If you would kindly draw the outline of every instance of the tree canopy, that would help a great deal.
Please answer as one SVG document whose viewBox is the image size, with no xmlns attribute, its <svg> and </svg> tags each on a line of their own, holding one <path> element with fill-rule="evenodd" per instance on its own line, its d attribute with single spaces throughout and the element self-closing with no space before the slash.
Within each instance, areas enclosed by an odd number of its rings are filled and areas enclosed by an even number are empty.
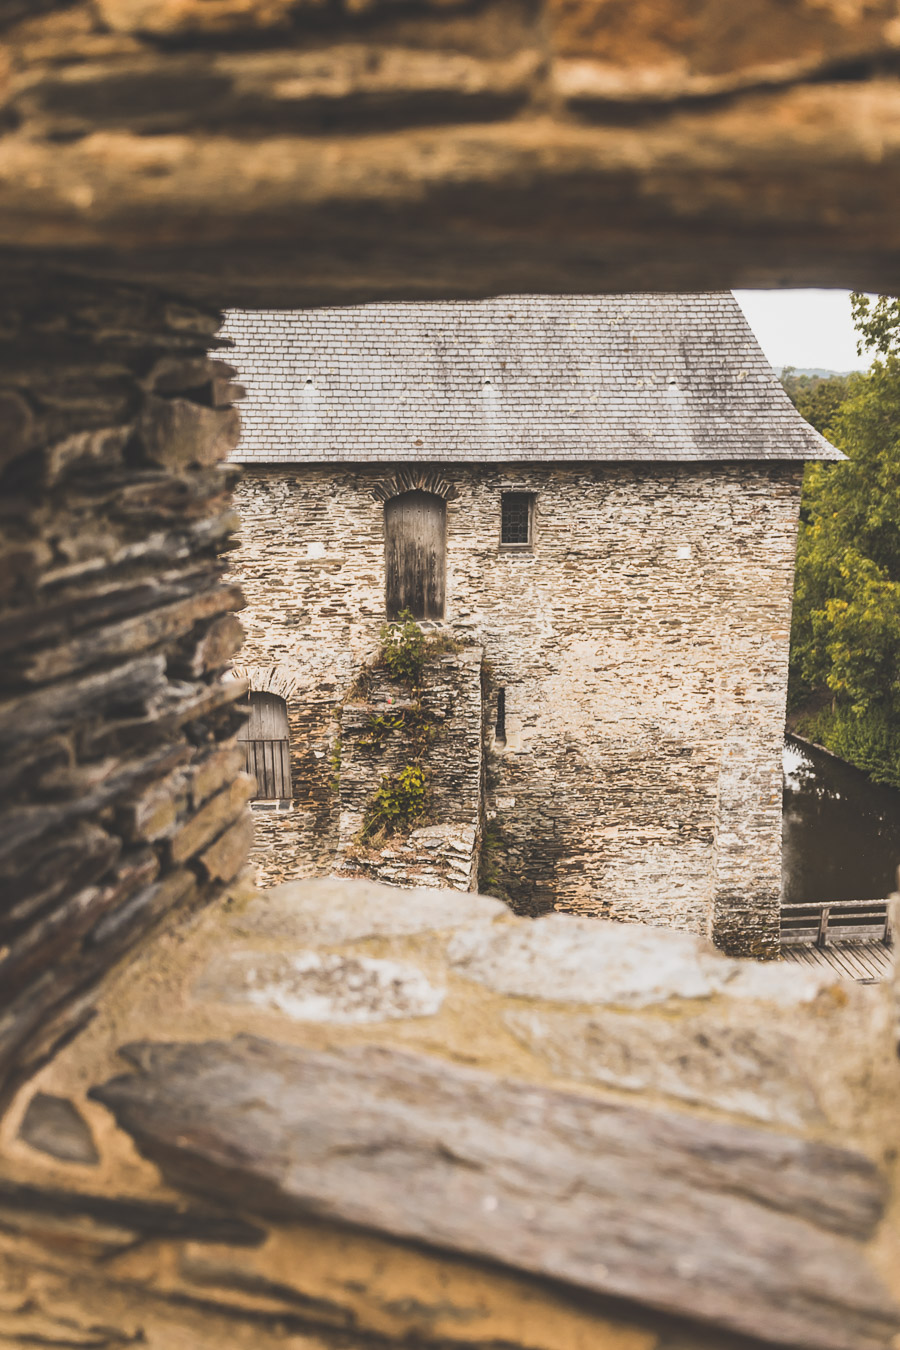
<svg viewBox="0 0 900 1350">
<path fill-rule="evenodd" d="M 865 293 L 853 292 L 851 296 L 851 310 L 854 324 L 859 335 L 857 349 L 860 355 L 870 352 L 882 358 L 900 356 L 900 298 L 880 294 L 873 302 Z"/>
<path fill-rule="evenodd" d="M 869 772 L 874 779 L 900 785 L 900 301 L 883 296 L 873 303 L 866 296 L 853 295 L 854 317 L 862 348 L 878 353 L 869 373 L 792 386 L 789 372 L 784 384 L 802 414 L 848 456 L 844 463 L 810 465 L 805 480 L 796 576 L 789 698 L 797 729 Z"/>
<path fill-rule="evenodd" d="M 827 377 L 796 373 L 789 367 L 782 372 L 782 384 L 802 416 L 821 433 L 826 435 L 835 414 L 848 395 L 854 376 L 837 374 Z"/>
</svg>

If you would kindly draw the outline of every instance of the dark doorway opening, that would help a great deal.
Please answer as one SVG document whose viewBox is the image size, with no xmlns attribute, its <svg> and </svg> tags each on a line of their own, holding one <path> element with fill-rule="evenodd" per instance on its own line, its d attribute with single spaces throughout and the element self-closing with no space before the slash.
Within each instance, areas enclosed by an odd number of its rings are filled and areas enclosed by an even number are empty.
<svg viewBox="0 0 900 1350">
<path fill-rule="evenodd" d="M 440 619 L 444 618 L 446 509 L 443 499 L 434 494 L 416 490 L 393 498 L 385 504 L 386 610 L 389 619 L 396 619 L 403 610 L 409 610 L 415 619 Z"/>
</svg>

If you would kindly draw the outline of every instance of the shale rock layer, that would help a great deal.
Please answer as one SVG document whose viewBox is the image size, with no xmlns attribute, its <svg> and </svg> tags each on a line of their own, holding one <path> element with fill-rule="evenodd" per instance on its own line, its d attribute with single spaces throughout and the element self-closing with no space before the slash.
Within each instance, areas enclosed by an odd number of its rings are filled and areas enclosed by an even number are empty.
<svg viewBox="0 0 900 1350">
<path fill-rule="evenodd" d="M 244 858 L 249 824 L 244 807 L 250 788 L 231 740 L 240 719 L 233 706 L 242 686 L 219 678 L 240 637 L 238 588 L 222 582 L 220 556 L 234 523 L 228 497 L 234 471 L 219 464 L 237 440 L 238 416 L 230 404 L 230 367 L 208 357 L 220 315 L 133 287 L 106 287 L 25 276 L 5 288 L 0 322 L 0 459 L 0 651 L 0 1078 L 6 1093 L 90 1017 L 96 983 L 157 921 L 172 911 L 204 903 L 235 875 Z"/>
<path fill-rule="evenodd" d="M 553 291 L 705 290 L 734 285 L 838 285 L 893 292 L 898 286 L 896 189 L 900 162 L 900 27 L 895 4 L 708 0 L 616 5 L 590 0 L 205 0 L 5 0 L 0 9 L 4 80 L 0 89 L 0 244 L 14 260 L 35 249 L 61 264 L 120 279 L 151 278 L 218 304 L 255 306 Z"/>
</svg>

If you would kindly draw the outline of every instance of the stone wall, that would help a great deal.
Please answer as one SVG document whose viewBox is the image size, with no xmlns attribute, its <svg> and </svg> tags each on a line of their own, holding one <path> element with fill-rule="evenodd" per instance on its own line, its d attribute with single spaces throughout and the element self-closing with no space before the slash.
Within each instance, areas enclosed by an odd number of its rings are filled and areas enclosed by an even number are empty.
<svg viewBox="0 0 900 1350">
<path fill-rule="evenodd" d="M 486 709 L 486 817 L 482 877 L 524 914 L 553 908 L 714 932 L 722 946 L 767 955 L 777 945 L 780 874 L 780 760 L 800 469 L 512 465 L 487 468 L 440 465 L 440 476 L 452 490 L 447 507 L 447 620 L 455 633 L 484 645 Z M 236 499 L 244 522 L 234 570 L 246 590 L 244 667 L 255 687 L 289 687 L 297 804 L 311 803 L 278 825 L 289 857 L 291 835 L 298 841 L 298 867 L 329 871 L 338 847 L 338 803 L 331 770 L 337 731 L 334 712 L 376 644 L 383 617 L 383 506 L 378 497 L 389 469 L 249 469 Z M 537 493 L 533 552 L 499 551 L 499 493 L 508 488 Z M 506 699 L 506 745 L 497 744 L 491 732 L 500 688 Z"/>
<path fill-rule="evenodd" d="M 416 682 L 398 681 L 381 667 L 365 672 L 340 711 L 340 760 L 337 770 L 340 810 L 338 852 L 341 873 L 369 876 L 398 885 L 438 886 L 471 891 L 477 888 L 482 805 L 482 649 L 471 644 L 459 651 L 441 652 L 428 658 Z M 371 839 L 363 837 L 368 814 L 382 783 L 395 781 L 407 766 L 420 767 L 424 773 L 425 819 L 399 831 Z M 429 641 L 440 640 L 441 634 L 431 633 Z"/>
<path fill-rule="evenodd" d="M 894 1 L 755 0 L 735 17 L 733 0 L 676 0 L 612 6 L 599 0 L 335 0 L 328 5 L 266 0 L 1 0 L 6 79 L 0 95 L 1 248 L 90 268 L 95 277 L 149 278 L 219 306 L 355 304 L 381 296 L 402 299 L 536 292 L 724 289 L 731 286 L 827 285 L 898 293 L 900 89 L 894 76 L 900 42 Z"/>
<path fill-rule="evenodd" d="M 235 524 L 229 496 L 236 470 L 220 464 L 236 443 L 239 421 L 231 403 L 230 367 L 207 356 L 220 315 L 138 287 L 99 287 L 62 277 L 23 275 L 5 284 L 0 305 L 0 502 L 0 647 L 0 897 L 0 1101 L 91 1017 L 99 980 L 159 921 L 216 897 L 242 865 L 249 837 L 245 806 L 250 786 L 231 740 L 240 719 L 231 706 L 241 686 L 220 680 L 240 640 L 238 587 L 222 581 L 221 553 Z"/>
<path fill-rule="evenodd" d="M 831 969 L 730 961 L 696 936 L 554 914 L 527 922 L 485 896 L 331 879 L 301 882 L 210 908 L 176 934 L 161 934 L 103 995 L 95 1022 L 21 1093 L 0 1127 L 0 1342 L 11 1347 L 46 1345 L 167 1350 L 765 1350 L 891 1350 L 898 1334 L 897 1081 L 889 987 L 844 984 Z"/>
</svg>

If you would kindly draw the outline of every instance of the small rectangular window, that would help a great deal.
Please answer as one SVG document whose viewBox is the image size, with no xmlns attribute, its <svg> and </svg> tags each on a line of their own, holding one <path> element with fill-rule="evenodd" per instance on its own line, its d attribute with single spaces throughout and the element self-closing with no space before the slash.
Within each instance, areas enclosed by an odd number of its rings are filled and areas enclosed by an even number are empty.
<svg viewBox="0 0 900 1350">
<path fill-rule="evenodd" d="M 499 688 L 497 698 L 497 711 L 495 729 L 495 739 L 498 744 L 505 744 L 506 740 L 506 697 L 504 688 Z"/>
<path fill-rule="evenodd" d="M 501 544 L 526 546 L 532 543 L 532 526 L 534 493 L 508 492 L 501 495 Z"/>
</svg>

